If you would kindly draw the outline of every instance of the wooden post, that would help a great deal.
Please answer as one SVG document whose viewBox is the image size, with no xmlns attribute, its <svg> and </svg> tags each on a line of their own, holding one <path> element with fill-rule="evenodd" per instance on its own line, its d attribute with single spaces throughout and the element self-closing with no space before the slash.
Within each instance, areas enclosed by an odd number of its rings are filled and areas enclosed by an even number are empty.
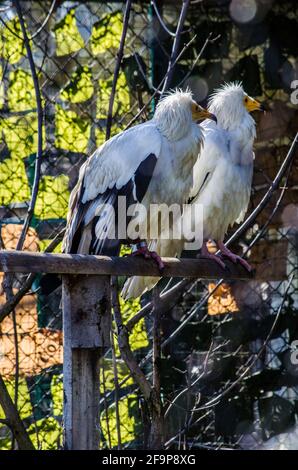
<svg viewBox="0 0 298 470">
<path fill-rule="evenodd" d="M 63 321 L 64 343 L 63 378 L 64 390 L 64 449 L 69 450 L 97 450 L 99 445 L 99 392 L 99 362 L 101 357 L 110 345 L 111 316 L 110 311 L 110 281 L 109 276 L 83 275 L 64 275 L 63 280 Z"/>
</svg>

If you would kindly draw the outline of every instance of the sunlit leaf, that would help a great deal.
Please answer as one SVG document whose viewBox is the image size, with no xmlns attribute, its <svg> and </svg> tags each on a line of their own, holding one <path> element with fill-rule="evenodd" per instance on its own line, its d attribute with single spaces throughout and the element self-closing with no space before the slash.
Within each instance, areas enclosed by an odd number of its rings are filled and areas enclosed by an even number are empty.
<svg viewBox="0 0 298 470">
<path fill-rule="evenodd" d="M 37 128 L 37 119 L 35 113 L 30 113 L 23 117 L 11 117 L 1 121 L 1 128 L 2 128 L 7 146 L 13 157 L 23 158 L 27 157 L 31 154 L 36 153 L 37 149 L 37 141 L 38 137 Z"/>
<path fill-rule="evenodd" d="M 19 21 L 17 17 L 16 17 L 11 20 L 6 22 L 7 26 L 1 25 L 0 36 L 0 54 L 4 59 L 8 61 L 12 64 L 17 63 L 25 53 L 24 43 L 22 39 L 22 33 Z M 14 31 L 16 35 L 11 32 Z"/>
<path fill-rule="evenodd" d="M 113 363 L 111 359 L 105 357 L 101 363 L 101 374 L 100 387 L 101 393 L 104 393 L 104 390 L 109 391 L 114 390 L 115 386 L 114 378 Z M 119 383 L 129 375 L 129 370 L 125 362 L 118 358 L 116 362 L 117 366 L 118 380 Z M 133 384 L 133 379 L 129 378 L 123 386 L 126 387 L 129 385 Z M 105 383 L 103 387 L 103 378 L 104 376 Z"/>
<path fill-rule="evenodd" d="M 83 102 L 91 98 L 94 91 L 91 78 L 92 76 L 90 71 L 88 67 L 80 67 L 72 76 L 70 82 L 65 88 L 61 94 L 61 97 L 63 100 L 67 100 L 73 103 Z"/>
<path fill-rule="evenodd" d="M 44 176 L 41 178 L 39 190 L 35 208 L 35 216 L 42 219 L 51 218 L 63 218 L 67 215 L 69 194 L 68 185 L 68 177 L 65 175 L 60 175 L 56 177 L 48 176 Z"/>
<path fill-rule="evenodd" d="M 135 439 L 135 429 L 136 423 L 135 416 L 137 404 L 137 399 L 136 395 L 132 394 L 119 400 L 119 416 L 120 428 L 121 440 L 122 444 L 129 442 Z M 113 447 L 117 446 L 118 442 L 117 435 L 117 424 L 116 417 L 115 404 L 114 404 L 108 408 L 108 424 L 106 418 L 106 413 L 102 411 L 101 418 L 101 429 L 103 434 L 106 441 L 109 442 L 109 437 L 110 435 L 111 445 Z"/>
<path fill-rule="evenodd" d="M 73 53 L 84 47 L 84 41 L 78 30 L 75 17 L 75 11 L 71 10 L 54 28 L 55 35 L 57 47 L 56 48 L 56 52 L 57 56 L 61 56 Z"/>
<path fill-rule="evenodd" d="M 117 85 L 114 103 L 113 106 L 113 115 L 122 115 L 130 109 L 130 96 L 129 89 L 127 84 L 126 77 L 124 73 L 120 73 L 117 81 Z M 99 88 L 97 104 L 97 118 L 106 120 L 109 106 L 109 102 L 112 89 L 112 85 L 113 77 L 111 77 L 107 80 L 101 79 L 99 81 Z"/>
<path fill-rule="evenodd" d="M 34 446 L 38 449 L 42 450 L 46 450 L 57 449 L 61 445 L 62 441 L 62 428 L 56 419 L 50 417 L 38 420 L 30 426 L 27 430 L 32 441 Z"/>
<path fill-rule="evenodd" d="M 9 75 L 8 102 L 9 108 L 15 111 L 20 111 L 32 109 L 36 107 L 35 95 L 34 90 L 34 86 L 31 74 L 21 69 L 15 70 L 17 71 L 12 71 Z"/>
<path fill-rule="evenodd" d="M 9 158 L 0 164 L 0 205 L 7 205 L 13 202 L 19 202 L 28 201 L 30 198 L 30 190 L 24 165 L 23 161 L 17 158 Z"/>
<path fill-rule="evenodd" d="M 96 23 L 93 27 L 91 38 L 91 47 L 92 53 L 96 55 L 104 53 L 109 50 L 119 47 L 120 37 L 121 39 L 123 17 L 121 12 L 113 12 L 115 13 L 107 14 L 102 17 L 100 21 Z"/>
<path fill-rule="evenodd" d="M 18 409 L 21 419 L 24 419 L 32 415 L 33 410 L 31 404 L 30 397 L 26 381 L 24 378 L 19 378 L 18 391 Z M 6 386 L 9 394 L 14 401 L 14 390 L 15 382 L 14 378 L 10 378 L 4 380 Z M 5 415 L 0 404 L 0 419 L 4 419 Z"/>
<path fill-rule="evenodd" d="M 129 336 L 129 341 L 132 351 L 149 346 L 149 343 L 145 325 L 144 319 L 141 319 L 135 326 Z M 124 300 L 120 295 L 119 297 L 121 312 L 124 324 L 136 314 L 141 308 L 140 302 L 140 298 Z"/>
<path fill-rule="evenodd" d="M 38 248 L 40 252 L 44 252 L 45 250 L 51 242 L 53 240 L 47 239 L 41 239 L 43 240 L 38 240 Z M 62 242 L 60 242 L 52 252 L 53 253 L 61 253 Z"/>
<path fill-rule="evenodd" d="M 56 416 L 61 416 L 63 412 L 63 378 L 62 374 L 58 375 L 53 375 L 51 383 L 51 390 L 53 405 L 53 415 Z"/>
<path fill-rule="evenodd" d="M 57 105 L 56 108 L 56 140 L 55 144 L 57 148 L 61 148 L 72 151 L 77 152 L 81 152 L 85 153 L 87 150 L 88 140 L 90 132 L 90 123 L 85 119 L 79 118 L 74 111 L 70 111 L 64 110 L 61 106 Z"/>
</svg>

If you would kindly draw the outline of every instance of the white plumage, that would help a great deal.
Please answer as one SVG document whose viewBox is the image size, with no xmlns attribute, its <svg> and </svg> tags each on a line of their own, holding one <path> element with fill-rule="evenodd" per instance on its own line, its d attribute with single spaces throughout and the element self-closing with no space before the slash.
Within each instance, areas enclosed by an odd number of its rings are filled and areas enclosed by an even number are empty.
<svg viewBox="0 0 298 470">
<path fill-rule="evenodd" d="M 253 144 L 256 134 L 255 123 L 249 112 L 257 109 L 261 109 L 261 105 L 255 100 L 246 95 L 241 84 L 226 84 L 214 92 L 209 101 L 208 110 L 217 116 L 217 125 L 211 121 L 205 121 L 201 124 L 204 134 L 204 146 L 193 170 L 194 182 L 190 196 L 192 204 L 203 204 L 203 233 L 204 243 L 202 249 L 202 254 L 209 256 L 222 264 L 220 259 L 208 253 L 205 243 L 210 239 L 215 240 L 223 253 L 234 261 L 246 263 L 223 246 L 223 240 L 229 226 L 242 221 L 247 210 L 250 198 L 254 159 Z M 153 287 L 159 278 L 134 277 L 127 280 L 122 292 L 124 298 L 136 297 Z M 167 240 L 163 239 L 158 241 L 154 248 L 160 256 L 169 257 L 180 256 L 184 246 L 184 240 Z"/>
<path fill-rule="evenodd" d="M 192 183 L 192 168 L 197 159 L 202 141 L 202 132 L 195 122 L 199 118 L 203 119 L 211 115 L 194 102 L 190 92 L 177 91 L 168 95 L 159 102 L 153 119 L 143 124 L 138 125 L 117 135 L 101 146 L 81 167 L 78 182 L 71 194 L 70 200 L 66 234 L 64 238 L 63 251 L 71 253 L 85 253 L 117 255 L 122 241 L 112 236 L 115 232 L 113 213 L 119 195 L 125 196 L 128 205 L 140 202 L 148 209 L 150 203 L 182 204 L 187 201 Z"/>
</svg>

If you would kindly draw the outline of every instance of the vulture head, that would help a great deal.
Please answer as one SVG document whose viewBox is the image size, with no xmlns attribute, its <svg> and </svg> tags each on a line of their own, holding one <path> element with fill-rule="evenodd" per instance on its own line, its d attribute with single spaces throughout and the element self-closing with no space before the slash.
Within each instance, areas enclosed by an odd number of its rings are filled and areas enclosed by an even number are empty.
<svg viewBox="0 0 298 470">
<path fill-rule="evenodd" d="M 257 110 L 265 111 L 265 108 L 261 103 L 246 94 L 241 83 L 227 83 L 215 90 L 215 92 L 210 97 L 208 105 L 208 110 L 212 113 L 216 114 L 218 120 L 218 124 L 223 128 L 227 130 L 233 130 L 243 124 L 249 124 L 254 122 L 252 117 L 250 116 L 250 112 Z"/>
<path fill-rule="evenodd" d="M 192 125 L 200 120 L 203 120 L 207 118 L 217 121 L 215 115 L 203 108 L 193 100 L 191 91 L 176 90 L 169 93 L 158 102 L 154 116 L 154 118 L 161 133 L 171 141 L 176 141 L 186 137 L 189 132 L 191 132 Z"/>
</svg>

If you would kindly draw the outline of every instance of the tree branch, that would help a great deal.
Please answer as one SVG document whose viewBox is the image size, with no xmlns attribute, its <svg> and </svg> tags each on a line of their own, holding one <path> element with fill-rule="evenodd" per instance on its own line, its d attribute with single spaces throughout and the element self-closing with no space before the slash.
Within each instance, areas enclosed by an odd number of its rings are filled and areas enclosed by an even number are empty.
<svg viewBox="0 0 298 470">
<path fill-rule="evenodd" d="M 19 450 L 35 450 L 35 449 L 31 441 L 22 421 L 16 408 L 8 392 L 2 377 L 0 374 L 0 403 L 6 417 L 8 424 L 12 431 L 18 443 Z"/>
<path fill-rule="evenodd" d="M 111 94 L 110 96 L 108 112 L 106 126 L 106 141 L 110 138 L 112 122 L 113 112 L 113 107 L 115 98 L 117 82 L 119 74 L 121 63 L 123 56 L 125 41 L 127 33 L 129 19 L 130 15 L 131 5 L 131 0 L 127 0 L 125 10 L 121 37 L 119 47 L 117 54 L 117 58 L 114 73 Z"/>
<path fill-rule="evenodd" d="M 128 367 L 130 371 L 131 375 L 137 384 L 141 391 L 146 401 L 150 399 L 152 390 L 150 384 L 147 380 L 145 375 L 142 371 L 137 362 L 131 350 L 129 343 L 128 331 L 122 321 L 121 313 L 120 308 L 118 296 L 118 286 L 117 277 L 114 277 L 112 286 L 111 290 L 112 296 L 112 305 L 114 313 L 115 322 L 117 327 L 118 343 L 121 354 L 122 357 Z"/>
<path fill-rule="evenodd" d="M 170 85 L 172 80 L 174 70 L 174 66 L 177 57 L 181 39 L 181 35 L 189 6 L 190 0 L 183 0 L 183 4 L 181 10 L 178 22 L 174 40 L 171 54 L 170 59 L 168 65 L 168 69 L 162 91 L 163 95 Z"/>
<path fill-rule="evenodd" d="M 34 86 L 37 108 L 38 130 L 38 134 L 37 151 L 35 163 L 35 169 L 34 180 L 32 190 L 31 199 L 29 204 L 28 211 L 16 249 L 21 250 L 23 246 L 28 228 L 33 215 L 39 187 L 39 183 L 41 172 L 42 147 L 43 143 L 42 129 L 43 127 L 43 111 L 38 79 L 29 39 L 27 33 L 19 0 L 12 0 L 17 11 L 23 35 L 24 44 L 26 49 L 31 72 Z"/>
<path fill-rule="evenodd" d="M 161 398 L 161 381 L 160 372 L 161 350 L 161 309 L 159 299 L 159 289 L 156 285 L 153 292 L 153 354 L 152 352 L 153 359 L 152 363 L 153 369 L 153 382 L 152 405 L 152 421 L 150 433 L 149 444 L 149 449 L 162 449 L 164 441 L 164 427 L 163 408 Z"/>
<path fill-rule="evenodd" d="M 24 296 L 30 289 L 37 275 L 34 273 L 30 273 L 27 277 L 24 283 L 15 295 L 11 296 L 4 305 L 1 306 L 0 311 L 0 324 L 3 319 L 13 311 L 13 310 Z M 49 253 L 53 251 L 57 247 L 60 242 L 65 231 L 63 228 L 49 244 L 46 248 L 44 253 Z"/>
</svg>

